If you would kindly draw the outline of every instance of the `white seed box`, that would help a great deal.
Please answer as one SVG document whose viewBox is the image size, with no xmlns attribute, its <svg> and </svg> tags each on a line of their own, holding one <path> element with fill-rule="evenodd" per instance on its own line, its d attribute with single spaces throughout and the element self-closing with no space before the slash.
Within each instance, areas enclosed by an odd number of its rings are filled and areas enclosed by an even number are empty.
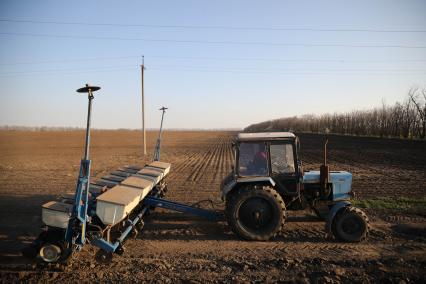
<svg viewBox="0 0 426 284">
<path fill-rule="evenodd" d="M 150 169 L 155 168 L 158 170 L 161 170 L 164 176 L 165 176 L 169 173 L 171 166 L 171 164 L 169 163 L 157 161 L 155 161 L 147 165 Z"/>
<path fill-rule="evenodd" d="M 63 228 L 67 228 L 69 220 L 71 216 L 73 205 L 66 203 L 54 201 L 50 201 L 42 205 L 42 221 L 47 225 L 52 227 Z"/>
<path fill-rule="evenodd" d="M 132 188 L 135 190 L 139 190 L 141 193 L 140 200 L 144 199 L 147 194 L 151 191 L 154 186 L 154 182 L 151 180 L 143 176 L 131 176 L 122 181 L 121 184 L 123 186 L 127 186 Z"/>
<path fill-rule="evenodd" d="M 102 194 L 97 197 L 96 214 L 105 225 L 114 225 L 121 221 L 130 214 L 133 209 L 137 206 L 141 198 L 142 191 L 137 189 L 126 186 L 117 185 L 109 190 Z"/>
</svg>

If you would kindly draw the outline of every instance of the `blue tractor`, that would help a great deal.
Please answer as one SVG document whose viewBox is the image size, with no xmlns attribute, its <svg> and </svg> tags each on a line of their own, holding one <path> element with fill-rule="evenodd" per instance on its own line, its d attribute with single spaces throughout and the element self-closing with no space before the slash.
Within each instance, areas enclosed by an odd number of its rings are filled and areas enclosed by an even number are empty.
<svg viewBox="0 0 426 284">
<path fill-rule="evenodd" d="M 268 240 L 278 234 L 284 227 L 287 210 L 304 210 L 310 208 L 319 216 L 326 220 L 326 231 L 328 236 L 333 236 L 338 240 L 348 242 L 360 242 L 367 237 L 369 229 L 369 220 L 365 213 L 358 208 L 352 206 L 349 200 L 354 195 L 351 191 L 352 174 L 345 171 L 330 171 L 326 159 L 327 139 L 324 145 L 324 162 L 319 171 L 303 171 L 301 162 L 298 155 L 299 143 L 298 137 L 289 132 L 270 132 L 266 133 L 239 133 L 233 143 L 235 158 L 235 165 L 229 175 L 223 180 L 221 188 L 222 197 L 225 201 L 225 215 L 228 223 L 234 233 L 244 239 L 261 241 Z"/>
</svg>

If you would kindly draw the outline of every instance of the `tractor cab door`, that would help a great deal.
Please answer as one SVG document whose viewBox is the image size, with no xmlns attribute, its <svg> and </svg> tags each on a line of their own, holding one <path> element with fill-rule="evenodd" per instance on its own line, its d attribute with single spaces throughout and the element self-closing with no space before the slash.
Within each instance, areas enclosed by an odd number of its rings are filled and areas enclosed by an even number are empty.
<svg viewBox="0 0 426 284">
<path fill-rule="evenodd" d="M 290 141 L 274 141 L 269 143 L 270 167 L 270 174 L 273 179 L 277 184 L 279 191 L 286 195 L 298 195 L 299 191 L 299 177 L 296 150 L 293 141 L 289 140 Z"/>
<path fill-rule="evenodd" d="M 265 142 L 243 142 L 239 144 L 239 150 L 237 156 L 237 164 L 238 176 L 268 176 L 269 171 L 268 164 L 267 150 L 267 146 Z"/>
</svg>

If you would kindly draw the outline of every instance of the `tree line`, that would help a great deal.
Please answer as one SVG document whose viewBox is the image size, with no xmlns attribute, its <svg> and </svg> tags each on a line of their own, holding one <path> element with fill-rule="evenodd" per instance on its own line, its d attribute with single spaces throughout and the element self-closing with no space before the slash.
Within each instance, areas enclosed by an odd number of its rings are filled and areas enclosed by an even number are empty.
<svg viewBox="0 0 426 284">
<path fill-rule="evenodd" d="M 406 99 L 402 102 L 398 102 L 393 105 L 388 105 L 383 101 L 381 106 L 368 110 L 357 110 L 344 113 L 340 113 L 316 115 L 309 114 L 300 116 L 289 117 L 266 121 L 248 126 L 244 130 L 248 132 L 269 131 L 285 131 L 304 132 L 323 133 L 326 129 L 332 133 L 350 135 L 409 138 L 425 139 L 426 133 L 426 89 L 411 88 L 408 93 Z"/>
</svg>

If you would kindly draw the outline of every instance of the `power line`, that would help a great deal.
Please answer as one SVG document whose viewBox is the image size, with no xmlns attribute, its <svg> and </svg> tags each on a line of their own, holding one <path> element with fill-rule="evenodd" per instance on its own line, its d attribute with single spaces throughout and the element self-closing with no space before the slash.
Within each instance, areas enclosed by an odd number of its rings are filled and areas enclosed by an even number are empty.
<svg viewBox="0 0 426 284">
<path fill-rule="evenodd" d="M 280 76 L 303 76 L 307 75 L 324 76 L 389 76 L 398 75 L 396 76 L 413 75 L 417 75 L 420 73 L 411 72 L 407 72 L 402 73 L 400 72 L 372 72 L 374 73 L 366 72 L 338 73 L 316 72 L 289 72 L 285 73 L 281 72 L 269 72 L 247 71 L 218 70 L 197 70 L 184 68 L 178 69 L 170 69 L 156 68 L 154 67 L 149 70 L 168 72 L 176 72 L 176 70 L 184 72 L 214 73 L 225 73 L 247 75 L 267 75 L 270 77 L 271 75 Z M 86 70 L 70 72 L 58 73 L 56 71 L 54 75 L 70 75 L 84 73 L 92 73 L 125 71 L 129 71 L 133 70 L 132 72 L 137 70 L 137 66 L 132 68 L 124 68 L 101 70 Z M 4 78 L 20 76 L 36 76 L 45 75 L 52 76 L 51 74 L 45 73 L 23 73 L 19 74 L 0 74 L 0 78 Z"/>
<path fill-rule="evenodd" d="M 182 56 L 158 56 L 154 55 L 148 57 L 153 58 L 157 58 L 180 59 L 185 59 L 208 60 L 215 60 L 222 61 L 220 60 L 231 61 L 229 60 L 238 61 L 266 61 L 297 62 L 334 62 L 338 63 L 351 62 L 357 62 L 361 63 L 370 62 L 426 62 L 426 59 L 407 59 L 385 60 L 362 60 L 340 59 L 318 59 L 308 58 L 310 59 L 296 58 L 289 59 L 287 58 L 269 58 L 247 57 L 204 57 Z"/>
<path fill-rule="evenodd" d="M 165 71 L 170 70 L 181 70 L 197 72 L 215 72 L 249 74 L 264 74 L 287 75 L 298 75 L 321 74 L 327 74 L 332 75 L 365 73 L 372 74 L 412 74 L 425 73 L 426 69 L 344 69 L 322 68 L 262 68 L 257 68 L 257 71 L 252 71 L 254 68 L 218 67 L 212 66 L 202 66 L 178 65 L 154 65 L 149 69 Z M 0 77 L 4 77 L 20 75 L 45 74 L 51 73 L 60 74 L 70 74 L 82 72 L 104 72 L 122 70 L 135 70 L 139 67 L 136 65 L 118 65 L 116 66 L 106 66 L 88 69 L 58 69 L 36 70 L 26 71 L 8 72 L 0 73 Z"/>
<path fill-rule="evenodd" d="M 125 59 L 129 59 L 139 57 L 137 56 L 120 56 L 118 57 L 104 57 L 88 58 L 84 58 L 64 59 L 53 60 L 37 61 L 27 61 L 8 63 L 0 63 L 0 66 L 22 65 L 24 65 L 43 64 L 56 63 L 77 62 L 95 61 L 112 60 Z"/>
<path fill-rule="evenodd" d="M 38 72 L 19 73 L 1 74 L 0 72 L 0 78 L 18 77 L 23 76 L 38 76 L 43 75 L 47 76 L 60 75 L 69 75 L 85 73 L 103 73 L 108 72 L 127 71 L 136 70 L 136 67 L 133 67 L 129 68 L 123 68 L 103 69 L 99 70 L 95 69 L 91 70 L 69 71 L 65 72 L 54 72 L 54 74 L 50 74 L 49 72 L 42 72 L 38 73 Z"/>
<path fill-rule="evenodd" d="M 135 65 L 118 65 L 116 66 L 105 66 L 96 68 L 86 69 L 66 69 L 68 68 L 62 69 L 53 69 L 39 70 L 21 71 L 17 71 L 0 73 L 0 75 L 12 75 L 29 74 L 46 73 L 50 73 L 55 72 L 53 73 L 68 72 L 92 72 L 108 70 L 118 70 L 124 68 L 130 69 L 138 67 Z"/>
<path fill-rule="evenodd" d="M 372 60 L 334 59 L 325 59 L 303 58 L 295 58 L 291 59 L 285 58 L 270 58 L 248 57 L 208 57 L 186 56 L 172 56 L 156 55 L 152 55 L 148 58 L 173 59 L 198 60 L 221 61 L 254 61 L 277 62 L 318 62 L 323 63 L 323 62 L 346 63 L 387 63 L 410 62 L 426 62 L 426 59 L 402 59 L 382 60 L 378 60 L 370 59 Z M 31 61 L 14 62 L 4 63 L 0 63 L 0 66 L 27 65 L 45 64 L 56 63 L 78 62 L 95 61 L 102 61 L 126 59 L 137 59 L 141 57 L 138 54 L 133 56 L 100 57 L 84 58 L 79 58 L 63 59 L 53 60 Z"/>
<path fill-rule="evenodd" d="M 260 42 L 247 42 L 225 41 L 214 41 L 192 40 L 183 40 L 161 39 L 132 38 L 120 37 L 108 37 L 86 36 L 68 35 L 46 34 L 24 33 L 2 32 L 1 31 L 0 35 L 25 36 L 38 37 L 61 38 L 66 38 L 92 40 L 109 40 L 132 41 L 160 42 L 165 43 L 199 44 L 222 45 L 253 45 L 264 46 L 297 47 L 339 47 L 362 48 L 393 48 L 416 49 L 425 49 L 426 46 L 395 45 L 362 45 L 340 44 L 321 44 L 291 43 L 282 43 Z"/>
<path fill-rule="evenodd" d="M 371 73 L 367 71 L 346 72 L 342 73 L 318 72 L 285 72 L 287 73 L 279 72 L 257 71 L 245 71 L 220 69 L 214 70 L 215 69 L 210 70 L 204 69 L 199 70 L 192 68 L 178 67 L 180 68 L 161 68 L 153 67 L 149 70 L 154 70 L 168 72 L 185 71 L 190 72 L 213 73 L 222 73 L 245 74 L 256 74 L 265 75 L 288 76 L 305 75 L 309 75 L 322 76 L 320 75 L 329 76 L 341 76 L 362 75 L 360 76 L 367 75 L 381 75 L 379 76 L 396 75 L 400 76 L 403 75 L 413 75 L 424 74 L 425 70 L 420 72 L 375 72 Z"/>
<path fill-rule="evenodd" d="M 51 21 L 43 20 L 29 20 L 7 19 L 0 19 L 0 22 L 25 23 L 38 24 L 72 25 L 96 26 L 115 27 L 141 27 L 150 28 L 173 29 L 194 29 L 199 30 L 199 29 L 222 30 L 235 30 L 240 31 L 244 30 L 248 31 L 252 30 L 265 31 L 297 31 L 320 32 L 358 32 L 381 33 L 426 33 L 426 30 L 403 30 L 381 29 L 355 28 L 322 28 L 300 27 L 248 27 L 226 26 L 217 26 L 195 25 L 167 25 L 145 24 L 134 24 L 112 23 L 100 23 L 78 22 Z"/>
<path fill-rule="evenodd" d="M 246 71 L 247 69 L 251 70 L 255 69 L 275 72 L 278 71 L 299 71 L 303 70 L 322 71 L 350 72 L 354 71 L 357 72 L 374 71 L 372 72 L 379 71 L 402 72 L 408 71 L 406 72 L 426 72 L 426 68 L 402 69 L 382 69 L 358 68 L 350 69 L 352 68 L 347 69 L 337 68 L 275 68 L 249 67 L 239 67 L 217 66 L 206 66 L 198 65 L 194 66 L 186 65 L 153 65 L 153 67 L 160 68 L 194 68 L 202 70 L 225 70 Z"/>
</svg>

